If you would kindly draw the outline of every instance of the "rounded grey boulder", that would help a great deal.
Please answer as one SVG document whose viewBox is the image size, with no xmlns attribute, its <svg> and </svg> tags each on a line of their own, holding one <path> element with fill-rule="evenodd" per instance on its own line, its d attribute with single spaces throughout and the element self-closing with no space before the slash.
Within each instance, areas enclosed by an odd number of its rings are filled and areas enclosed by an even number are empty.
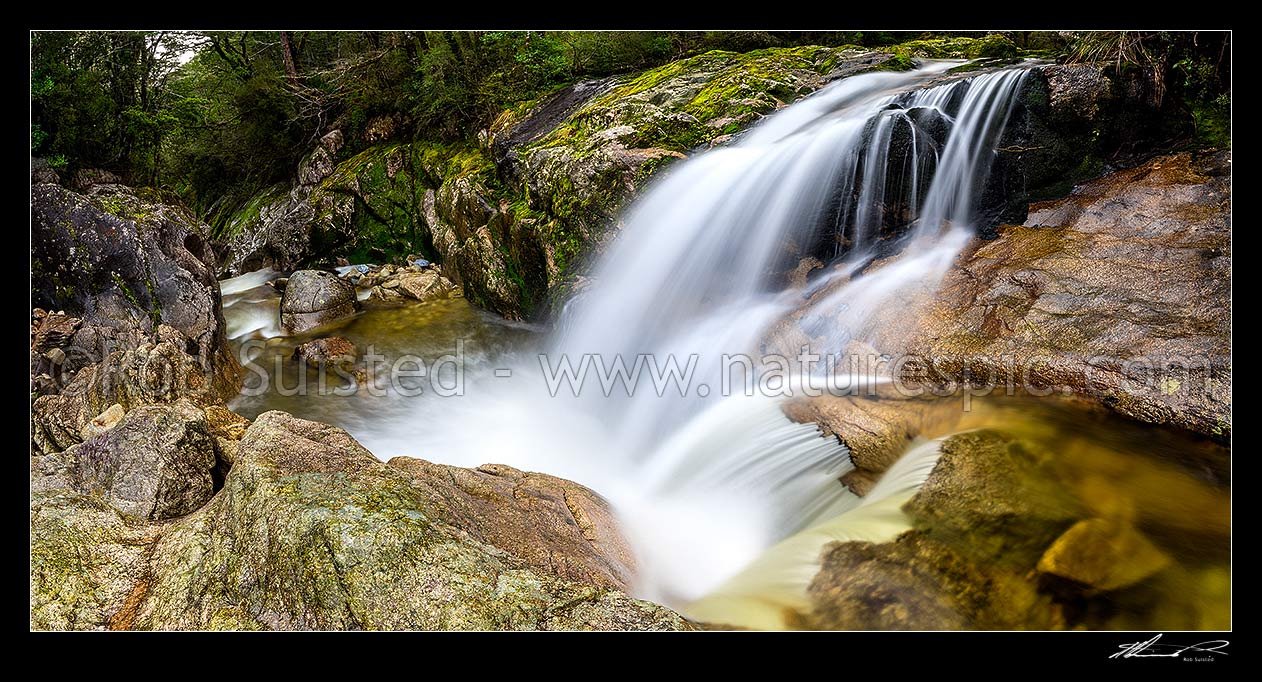
<svg viewBox="0 0 1262 682">
<path fill-rule="evenodd" d="M 352 316 L 358 307 L 354 286 L 331 272 L 312 270 L 302 270 L 293 273 L 289 279 L 281 300 L 281 324 L 288 333 L 299 333 Z"/>
</svg>

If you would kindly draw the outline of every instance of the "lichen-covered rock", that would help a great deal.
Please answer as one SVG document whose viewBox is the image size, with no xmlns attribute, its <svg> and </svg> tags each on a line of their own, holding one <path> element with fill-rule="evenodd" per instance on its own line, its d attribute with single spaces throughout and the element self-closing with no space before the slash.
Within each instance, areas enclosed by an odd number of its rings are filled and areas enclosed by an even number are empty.
<svg viewBox="0 0 1262 682">
<path fill-rule="evenodd" d="M 282 327 L 289 333 L 300 333 L 354 316 L 358 305 L 354 286 L 330 272 L 315 270 L 303 270 L 291 274 L 281 299 L 280 306 Z"/>
<path fill-rule="evenodd" d="M 65 355 L 60 370 L 68 380 L 80 369 L 102 362 L 112 353 L 162 341 L 159 333 L 163 324 L 178 332 L 181 345 L 177 351 L 195 359 L 203 374 L 196 387 L 188 387 L 209 402 L 236 394 L 240 379 L 240 366 L 225 337 L 215 256 L 206 237 L 208 229 L 185 209 L 116 185 L 95 186 L 87 196 L 48 183 L 32 186 L 32 295 L 34 304 L 50 310 L 61 310 L 82 321 L 69 340 L 45 334 L 40 343 L 57 345 Z"/>
<path fill-rule="evenodd" d="M 466 529 L 473 538 L 511 553 L 537 569 L 549 571 L 561 577 L 598 586 L 627 589 L 636 572 L 632 550 L 618 531 L 612 508 L 603 498 L 581 485 L 545 474 L 525 472 L 503 465 L 484 465 L 472 470 L 433 464 L 416 458 L 396 457 L 387 463 L 410 475 L 413 485 L 429 497 L 439 519 L 451 525 Z"/>
<path fill-rule="evenodd" d="M 991 172 L 979 198 L 979 226 L 983 236 L 994 237 L 997 225 L 1022 223 L 1030 202 L 1064 197 L 1078 184 L 1113 170 L 1135 166 L 1149 159 L 1155 151 L 1172 148 L 1171 141 L 1191 139 L 1194 132 L 1193 116 L 1172 97 L 1164 97 L 1139 70 L 1128 70 L 1119 75 L 1106 64 L 1057 64 L 1034 67 L 1024 81 L 997 148 Z"/>
<path fill-rule="evenodd" d="M 310 154 L 302 159 L 298 168 L 298 183 L 305 185 L 315 185 L 330 175 L 334 172 L 335 165 L 332 157 L 323 146 L 319 146 Z"/>
<path fill-rule="evenodd" d="M 147 588 L 146 575 L 153 546 L 162 528 L 127 517 L 97 498 L 65 489 L 33 492 L 31 500 L 31 628 L 37 630 L 127 629 Z"/>
<path fill-rule="evenodd" d="M 428 487 L 419 487 L 412 481 L 417 467 L 384 465 L 339 429 L 272 412 L 261 415 L 246 432 L 224 489 L 204 510 L 171 526 L 155 548 L 151 568 L 154 578 L 136 624 L 152 628 L 385 629 L 507 629 L 640 627 L 677 629 L 685 623 L 662 608 L 638 602 L 607 588 L 564 580 L 551 570 L 534 568 L 510 550 L 482 543 L 473 533 L 484 532 L 456 514 L 444 498 L 468 499 L 443 466 L 423 477 Z M 498 514 L 523 514 L 522 508 L 483 508 L 481 521 Z M 557 565 L 567 565 L 566 552 L 558 547 Z M 577 521 L 572 533 L 582 535 Z"/>
<path fill-rule="evenodd" d="M 1129 586 L 1144 580 L 1170 565 L 1172 559 L 1127 522 L 1113 518 L 1094 518 L 1078 522 L 1052 544 L 1038 562 L 1038 571 L 1071 580 L 1097 590 L 1112 590 Z"/>
<path fill-rule="evenodd" d="M 42 474 L 32 482 L 36 489 L 68 487 L 82 493 L 95 495 L 119 512 L 142 519 L 163 520 L 187 514 L 202 506 L 214 492 L 212 472 L 216 463 L 215 449 L 203 412 L 190 402 L 185 401 L 171 405 L 139 407 L 127 413 L 112 428 L 104 429 L 65 451 L 37 458 L 35 469 Z"/>
<path fill-rule="evenodd" d="M 632 566 L 603 501 L 582 487 L 555 478 L 494 466 L 472 471 L 403 459 L 383 464 L 340 429 L 271 411 L 258 417 L 242 435 L 223 489 L 203 508 L 171 523 L 139 525 L 82 495 L 46 485 L 34 498 L 32 624 L 43 629 L 133 629 L 688 629 L 690 624 L 666 608 L 633 599 L 615 587 L 628 580 Z M 237 422 L 218 414 L 215 423 Z"/>
</svg>

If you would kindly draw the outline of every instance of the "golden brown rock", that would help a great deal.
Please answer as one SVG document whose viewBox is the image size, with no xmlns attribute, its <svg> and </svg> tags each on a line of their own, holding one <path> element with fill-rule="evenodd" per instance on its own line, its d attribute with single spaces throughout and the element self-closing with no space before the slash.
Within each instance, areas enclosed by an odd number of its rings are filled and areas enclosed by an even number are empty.
<svg viewBox="0 0 1262 682">
<path fill-rule="evenodd" d="M 1093 589 L 1106 591 L 1127 587 L 1144 580 L 1167 567 L 1171 562 L 1171 558 L 1129 524 L 1115 519 L 1094 518 L 1078 522 L 1055 541 L 1038 562 L 1039 571 L 1075 581 Z"/>
<path fill-rule="evenodd" d="M 1169 155 L 1082 185 L 1065 199 L 1033 205 L 1025 225 L 1003 228 L 997 240 L 976 243 L 962 255 L 921 317 L 880 325 L 878 347 L 906 352 L 924 361 L 918 369 L 908 366 L 904 377 L 916 384 L 962 381 L 965 372 L 1004 392 L 1007 383 L 1039 393 L 1048 389 L 1092 398 L 1125 415 L 1151 423 L 1168 423 L 1226 440 L 1231 430 L 1230 153 Z"/>
</svg>

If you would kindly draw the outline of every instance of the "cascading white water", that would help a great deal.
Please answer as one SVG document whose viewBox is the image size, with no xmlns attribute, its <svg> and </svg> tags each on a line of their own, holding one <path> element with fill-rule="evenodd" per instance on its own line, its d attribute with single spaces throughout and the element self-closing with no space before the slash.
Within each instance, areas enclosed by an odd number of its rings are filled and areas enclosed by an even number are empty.
<svg viewBox="0 0 1262 682">
<path fill-rule="evenodd" d="M 895 305 L 908 288 L 935 284 L 970 236 L 973 199 L 987 173 L 994 145 L 1025 71 L 999 71 L 916 91 L 908 90 L 950 65 L 936 64 L 909 74 L 873 74 L 845 80 L 766 120 L 737 145 L 698 156 L 675 170 L 629 210 L 623 232 L 594 271 L 595 284 L 570 308 L 550 351 L 555 355 L 621 357 L 628 367 L 637 356 L 697 360 L 690 395 L 658 395 L 643 387 L 635 396 L 605 395 L 593 379 L 569 409 L 598 418 L 612 438 L 600 455 L 630 472 L 614 499 L 642 555 L 640 594 L 677 605 L 705 595 L 771 543 L 860 504 L 835 481 L 850 465 L 842 447 L 819 438 L 813 428 L 790 423 L 780 412 L 781 401 L 771 397 L 704 395 L 694 389 L 722 385 L 722 354 L 756 353 L 770 327 L 803 302 L 801 293 L 784 290 L 783 259 L 796 246 L 817 240 L 822 227 L 831 227 L 852 246 L 847 261 L 830 278 L 848 278 L 871 259 L 886 202 L 900 198 L 913 225 L 900 258 L 823 296 L 805 315 L 807 335 L 823 345 L 810 350 L 823 355 L 839 353 L 881 307 Z M 937 119 L 942 139 L 933 140 L 911 116 Z M 905 132 L 906 152 L 894 160 L 890 146 L 897 132 Z M 829 285 L 828 274 L 814 288 Z"/>
<path fill-rule="evenodd" d="M 571 478 L 609 497 L 640 559 L 638 595 L 683 609 L 721 586 L 740 601 L 754 588 L 743 568 L 782 540 L 791 551 L 768 556 L 775 591 L 796 606 L 806 584 L 785 585 L 785 575 L 800 583 L 822 538 L 868 536 L 836 526 L 883 509 L 883 530 L 899 524 L 880 501 L 902 499 L 937 450 L 921 450 L 911 471 L 860 500 L 837 481 L 851 467 L 846 449 L 811 426 L 790 422 L 783 413 L 784 394 L 758 393 L 723 395 L 723 354 L 759 355 L 771 329 L 792 311 L 802 311 L 796 323 L 822 356 L 842 353 L 851 339 L 864 339 L 874 312 L 898 303 L 908 290 L 936 284 L 972 233 L 973 203 L 1024 72 L 1016 68 L 925 86 L 952 64 L 934 63 L 908 73 L 872 73 L 843 80 L 765 119 L 734 145 L 699 154 L 669 170 L 627 213 L 621 233 L 592 272 L 594 284 L 568 305 L 541 359 L 554 367 L 563 357 L 576 366 L 584 355 L 633 367 L 639 357 L 696 367 L 684 393 L 656 390 L 645 373 L 629 395 L 621 383 L 608 391 L 592 371 L 576 396 L 564 389 L 550 398 L 536 357 L 517 359 L 509 381 L 486 370 L 466 370 L 466 394 L 458 399 L 423 399 L 391 412 L 373 412 L 371 429 L 353 431 L 379 457 L 408 454 L 465 466 L 494 462 Z M 803 291 L 787 285 L 786 273 L 806 254 L 843 254 Z M 888 255 L 893 233 L 901 231 L 899 256 L 871 272 L 862 271 L 880 248 Z M 698 618 L 726 612 L 712 599 L 696 602 Z M 794 375 L 786 384 L 799 388 L 820 376 Z M 806 562 L 794 570 L 777 563 L 787 556 Z M 772 622 L 756 614 L 750 624 Z"/>
</svg>

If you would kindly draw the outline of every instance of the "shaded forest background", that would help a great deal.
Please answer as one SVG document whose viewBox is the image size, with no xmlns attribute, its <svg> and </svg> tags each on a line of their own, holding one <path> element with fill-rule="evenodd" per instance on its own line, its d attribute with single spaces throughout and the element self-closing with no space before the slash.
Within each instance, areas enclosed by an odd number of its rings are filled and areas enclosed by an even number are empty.
<svg viewBox="0 0 1262 682">
<path fill-rule="evenodd" d="M 714 49 L 738 51 L 808 44 L 880 47 L 932 36 L 917 32 L 673 32 L 52 32 L 31 34 L 31 152 L 62 172 L 94 167 L 112 171 L 129 183 L 171 190 L 203 217 L 232 208 L 252 194 L 291 175 L 299 159 L 328 129 L 342 128 L 350 145 L 364 145 L 369 122 L 387 115 L 411 138 L 446 142 L 473 137 L 503 111 L 577 80 L 638 70 Z M 1229 142 L 1230 34 L 1221 32 L 1142 33 L 1138 32 L 1006 32 L 1018 47 L 1050 58 L 1107 62 L 1115 69 L 1142 69 L 1165 93 L 1191 109 L 1199 125 Z"/>
</svg>

